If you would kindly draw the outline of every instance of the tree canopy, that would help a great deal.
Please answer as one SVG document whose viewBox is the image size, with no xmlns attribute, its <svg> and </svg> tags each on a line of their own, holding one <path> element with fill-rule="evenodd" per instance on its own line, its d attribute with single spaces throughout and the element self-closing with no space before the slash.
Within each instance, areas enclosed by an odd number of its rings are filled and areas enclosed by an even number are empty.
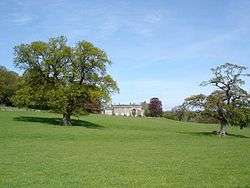
<svg viewBox="0 0 250 188">
<path fill-rule="evenodd" d="M 66 37 L 62 36 L 61 37 L 51 38 L 46 42 L 40 41 L 36 41 L 29 44 L 23 44 L 19 45 L 14 48 L 15 54 L 15 62 L 16 66 L 24 70 L 22 85 L 22 88 L 17 93 L 13 100 L 17 106 L 21 106 L 36 107 L 44 109 L 49 108 L 59 113 L 63 114 L 64 125 L 71 125 L 70 116 L 76 114 L 80 109 L 84 108 L 84 104 L 91 101 L 97 101 L 103 103 L 110 100 L 110 94 L 118 91 L 117 84 L 107 72 L 107 66 L 111 65 L 111 62 L 106 53 L 101 49 L 86 41 L 79 41 L 74 47 L 68 46 Z"/>
<path fill-rule="evenodd" d="M 151 117 L 158 117 L 162 115 L 162 102 L 158 99 L 160 98 L 152 98 L 151 97 L 150 102 L 148 106 L 149 113 Z"/>
</svg>

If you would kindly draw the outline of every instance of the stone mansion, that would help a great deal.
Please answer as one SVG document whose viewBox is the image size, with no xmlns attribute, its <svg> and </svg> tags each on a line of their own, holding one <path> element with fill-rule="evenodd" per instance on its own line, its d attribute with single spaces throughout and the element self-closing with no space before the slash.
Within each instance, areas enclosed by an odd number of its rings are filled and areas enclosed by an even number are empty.
<svg viewBox="0 0 250 188">
<path fill-rule="evenodd" d="M 144 110 L 142 105 L 136 104 L 120 104 L 116 105 L 111 105 L 108 107 L 106 107 L 104 108 L 102 113 L 108 115 L 114 115 L 129 116 L 133 116 L 135 117 L 140 116 L 144 116 Z"/>
</svg>

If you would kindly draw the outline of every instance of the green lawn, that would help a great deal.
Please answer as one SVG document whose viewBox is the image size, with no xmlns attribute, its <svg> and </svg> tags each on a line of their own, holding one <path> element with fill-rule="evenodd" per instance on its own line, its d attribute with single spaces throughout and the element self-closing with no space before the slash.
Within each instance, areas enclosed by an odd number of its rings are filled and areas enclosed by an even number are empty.
<svg viewBox="0 0 250 188">
<path fill-rule="evenodd" d="M 84 116 L 74 123 L 78 126 L 66 127 L 58 126 L 58 115 L 52 113 L 20 111 L 16 112 L 0 112 L 0 187 L 92 187 L 250 187 L 250 129 L 242 129 L 234 128 L 230 129 L 231 135 L 222 139 L 209 133 L 218 128 L 214 125 L 209 125 L 179 122 L 163 119 L 112 117 L 97 115 Z"/>
</svg>

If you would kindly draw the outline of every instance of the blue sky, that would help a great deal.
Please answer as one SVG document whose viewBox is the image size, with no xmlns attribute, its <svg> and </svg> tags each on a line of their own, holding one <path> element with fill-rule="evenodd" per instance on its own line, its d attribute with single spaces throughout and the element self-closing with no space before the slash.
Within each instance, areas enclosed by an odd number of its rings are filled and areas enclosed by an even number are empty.
<svg viewBox="0 0 250 188">
<path fill-rule="evenodd" d="M 79 0 L 45 0 L 41 1 L 27 0 L 0 0 L 0 64 L 5 66 L 12 70 L 18 71 L 13 64 L 13 47 L 18 44 L 30 42 L 36 40 L 46 40 L 50 37 L 64 35 L 68 38 L 69 44 L 73 45 L 77 40 L 87 40 L 92 42 L 97 46 L 105 50 L 114 63 L 108 70 L 118 82 L 120 89 L 120 94 L 113 96 L 113 103 L 123 103 L 147 101 L 152 97 L 158 97 L 162 100 L 164 107 L 168 109 L 181 103 L 184 98 L 192 94 L 207 93 L 212 89 L 199 87 L 200 82 L 209 78 L 211 67 L 228 62 L 250 66 L 250 0 L 236 0 L 178 0 L 137 0 L 125 1 L 93 0 L 89 1 Z M 250 85 L 248 80 L 246 88 L 249 92 Z"/>
</svg>

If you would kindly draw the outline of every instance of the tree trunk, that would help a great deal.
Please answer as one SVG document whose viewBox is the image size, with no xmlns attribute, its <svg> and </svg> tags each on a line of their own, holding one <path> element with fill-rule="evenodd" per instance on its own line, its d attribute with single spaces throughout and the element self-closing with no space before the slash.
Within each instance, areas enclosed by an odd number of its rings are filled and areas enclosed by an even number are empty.
<svg viewBox="0 0 250 188">
<path fill-rule="evenodd" d="M 63 114 L 63 125 L 68 126 L 72 125 L 71 124 L 71 122 L 70 115 L 68 114 Z"/>
<path fill-rule="evenodd" d="M 226 134 L 227 128 L 228 128 L 227 124 L 221 124 L 220 127 L 219 131 L 216 133 L 221 136 L 225 136 Z"/>
</svg>

